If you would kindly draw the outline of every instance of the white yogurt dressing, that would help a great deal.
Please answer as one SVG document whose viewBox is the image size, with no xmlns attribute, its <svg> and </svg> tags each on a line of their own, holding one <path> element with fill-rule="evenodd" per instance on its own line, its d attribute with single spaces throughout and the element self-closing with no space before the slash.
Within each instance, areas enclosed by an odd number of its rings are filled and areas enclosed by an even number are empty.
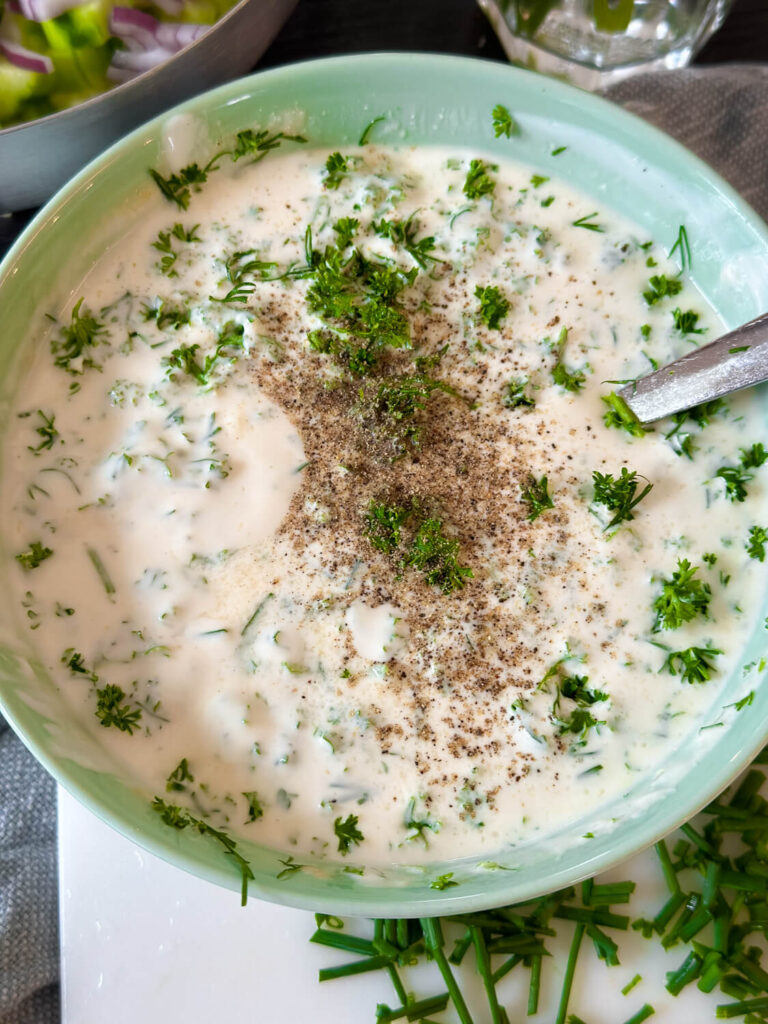
<svg viewBox="0 0 768 1024">
<path fill-rule="evenodd" d="M 132 232 L 81 281 L 59 316 L 65 326 L 78 297 L 105 330 L 87 353 L 99 367 L 55 365 L 49 342 L 41 345 L 22 387 L 19 415 L 7 439 L 3 498 L 7 549 L 22 554 L 36 542 L 53 552 L 33 567 L 13 569 L 19 604 L 50 674 L 146 789 L 223 827 L 274 847 L 371 864 L 495 852 L 592 813 L 660 764 L 712 707 L 753 623 L 761 573 L 745 549 L 764 487 L 756 468 L 744 503 L 728 501 L 716 470 L 762 437 L 751 402 L 736 398 L 703 428 L 689 422 L 670 442 L 661 428 L 640 438 L 603 425 L 608 381 L 632 378 L 680 354 L 701 337 L 675 330 L 672 309 L 695 309 L 710 338 L 720 326 L 691 288 L 648 307 L 642 296 L 651 274 L 677 274 L 677 267 L 626 224 L 563 185 L 511 164 L 487 169 L 496 184 L 493 197 L 468 198 L 462 190 L 474 153 L 368 147 L 352 152 L 338 188 L 329 188 L 323 169 L 328 152 L 281 152 L 212 177 L 183 214 L 158 197 Z M 306 307 L 312 276 L 265 280 L 306 261 L 307 226 L 317 253 L 339 241 L 333 225 L 346 216 L 358 220 L 355 243 L 367 259 L 419 272 L 398 299 L 409 323 L 414 350 L 384 351 L 385 372 L 416 374 L 415 357 L 438 356 L 426 372 L 449 385 L 419 412 L 420 443 L 387 460 L 365 411 L 367 381 L 307 344 L 307 332 L 323 325 Z M 369 499 L 411 494 L 459 541 L 459 562 L 474 573 L 462 590 L 446 595 L 371 546 L 362 527 Z M 688 558 L 712 591 L 708 609 L 677 629 L 653 632 L 653 603 L 680 558 Z M 624 465 L 654 484 L 631 521 L 605 533 L 606 511 L 592 503 L 592 472 L 618 474 Z M 691 684 L 663 669 L 667 653 L 695 647 L 719 649 L 709 683 Z M 373 221 L 405 221 L 411 215 L 439 258 L 417 263 L 403 247 L 373 232 Z M 101 728 L 93 712 L 105 685 L 121 687 L 134 728 Z M 521 495 L 531 477 L 546 477 L 555 506 L 531 522 Z M 510 306 L 497 327 L 482 322 L 477 287 L 496 286 Z M 270 267 L 250 270 L 245 301 L 220 301 L 236 282 L 224 261 L 239 252 L 234 267 L 258 259 Z M 572 393 L 553 381 L 554 350 L 565 327 L 564 366 L 583 375 L 583 387 Z M 503 404 L 511 379 L 525 379 L 533 408 Z M 181 223 L 165 273 L 154 240 Z M 198 345 L 191 374 L 172 353 Z M 590 713 L 592 724 L 578 730 L 574 712 Z M 359 835 L 344 847 L 338 824 Z M 674 450 L 688 433 L 691 459 Z M 603 230 L 573 226 L 582 217 Z M 566 694 L 582 685 L 580 705 Z M 45 337 L 61 342 L 58 324 Z"/>
</svg>

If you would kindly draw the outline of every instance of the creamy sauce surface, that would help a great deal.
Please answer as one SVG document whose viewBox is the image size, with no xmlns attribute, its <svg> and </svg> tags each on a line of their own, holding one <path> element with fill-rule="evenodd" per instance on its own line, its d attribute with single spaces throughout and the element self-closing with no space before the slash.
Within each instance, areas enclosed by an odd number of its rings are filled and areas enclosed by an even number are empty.
<svg viewBox="0 0 768 1024">
<path fill-rule="evenodd" d="M 498 853 L 592 814 L 650 772 L 701 724 L 753 627 L 763 560 L 748 550 L 764 490 L 760 466 L 743 468 L 744 451 L 763 438 L 756 409 L 745 397 L 635 436 L 604 421 L 611 390 L 717 335 L 720 324 L 664 251 L 594 201 L 530 169 L 441 149 L 396 150 L 370 146 L 346 151 L 336 179 L 327 170 L 328 151 L 288 147 L 217 173 L 181 212 L 161 198 L 77 287 L 39 344 L 5 448 L 4 528 L 20 612 L 50 674 L 148 793 L 188 808 L 211 824 L 276 848 L 368 865 Z M 662 628 L 656 602 L 686 558 L 704 589 L 697 611 L 677 628 Z M 595 499 L 595 472 L 619 478 L 622 467 L 653 487 L 622 522 L 606 529 L 615 513 Z M 373 293 L 386 296 L 390 313 L 365 335 L 371 364 L 360 374 L 353 353 Z M 449 565 L 469 571 L 445 586 L 439 558 L 419 569 L 417 552 L 435 523 Z M 373 507 L 400 511 L 399 535 L 390 552 L 372 542 Z M 94 319 L 96 343 L 69 359 L 65 332 L 75 315 Z M 355 308 L 356 342 L 344 317 L 330 317 L 317 294 L 332 283 Z M 686 678 L 684 652 L 705 650 L 708 679 Z M 747 474 L 745 501 L 730 500 L 724 466 Z M 650 277 L 682 283 L 648 304 Z M 472 169 L 492 181 L 492 191 L 466 194 Z M 109 686 L 122 726 L 105 720 Z"/>
</svg>

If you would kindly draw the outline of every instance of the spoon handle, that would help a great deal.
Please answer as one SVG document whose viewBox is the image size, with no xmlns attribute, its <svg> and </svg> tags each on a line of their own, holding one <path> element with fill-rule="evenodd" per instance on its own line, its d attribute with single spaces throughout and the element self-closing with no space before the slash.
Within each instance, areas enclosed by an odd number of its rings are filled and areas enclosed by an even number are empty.
<svg viewBox="0 0 768 1024">
<path fill-rule="evenodd" d="M 648 423 L 741 389 L 768 380 L 768 312 L 712 342 L 694 350 L 664 367 L 624 387 L 618 393 L 641 422 Z"/>
</svg>

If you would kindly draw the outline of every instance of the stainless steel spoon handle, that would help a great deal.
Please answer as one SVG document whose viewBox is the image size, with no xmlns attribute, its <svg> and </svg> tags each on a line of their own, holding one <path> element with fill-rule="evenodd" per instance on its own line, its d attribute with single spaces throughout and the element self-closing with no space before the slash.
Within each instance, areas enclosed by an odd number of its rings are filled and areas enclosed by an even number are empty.
<svg viewBox="0 0 768 1024">
<path fill-rule="evenodd" d="M 709 344 L 696 349 L 675 361 L 621 389 L 618 393 L 641 422 L 648 423 L 721 396 L 768 380 L 768 312 Z"/>
</svg>

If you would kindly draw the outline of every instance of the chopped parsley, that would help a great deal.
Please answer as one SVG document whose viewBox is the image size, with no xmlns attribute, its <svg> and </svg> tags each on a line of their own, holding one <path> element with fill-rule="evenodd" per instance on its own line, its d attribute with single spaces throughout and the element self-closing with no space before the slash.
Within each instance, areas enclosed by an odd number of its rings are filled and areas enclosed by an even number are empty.
<svg viewBox="0 0 768 1024">
<path fill-rule="evenodd" d="M 529 506 L 529 513 L 527 519 L 533 523 L 544 511 L 556 507 L 548 491 L 548 484 L 546 474 L 538 480 L 531 474 L 528 479 L 528 486 L 521 492 L 521 500 Z"/>
<path fill-rule="evenodd" d="M 661 577 L 662 589 L 658 597 L 654 600 L 652 608 L 655 613 L 655 620 L 652 628 L 654 632 L 675 629 L 699 615 L 706 616 L 711 598 L 711 587 L 697 578 L 698 567 L 692 566 L 688 559 L 678 559 L 677 568 L 670 578 Z"/>
<path fill-rule="evenodd" d="M 186 782 L 194 782 L 194 778 L 190 771 L 187 758 L 182 758 L 178 765 L 169 775 L 166 781 L 166 792 L 177 792 L 187 790 Z"/>
<path fill-rule="evenodd" d="M 350 217 L 341 218 L 333 225 L 333 229 L 337 236 L 337 244 L 339 249 L 343 250 L 347 248 L 351 245 L 359 227 L 359 221 L 355 218 Z"/>
<path fill-rule="evenodd" d="M 768 459 L 768 453 L 762 443 L 757 443 L 748 448 L 740 448 L 741 455 L 740 460 L 741 464 L 745 469 L 758 468 L 762 466 Z"/>
<path fill-rule="evenodd" d="M 670 652 L 663 665 L 672 675 L 680 675 L 683 681 L 691 684 L 707 682 L 714 668 L 712 662 L 715 657 L 722 654 L 722 651 L 708 646 L 704 648 L 694 646 L 682 651 Z"/>
<path fill-rule="evenodd" d="M 747 490 L 746 485 L 754 478 L 754 474 L 750 473 L 742 466 L 722 466 L 715 472 L 715 477 L 723 479 L 725 483 L 725 492 L 728 499 L 733 502 L 744 502 L 747 496 Z"/>
<path fill-rule="evenodd" d="M 153 168 L 149 168 L 149 173 L 164 197 L 184 210 L 188 209 L 191 196 L 191 190 L 199 191 L 201 185 L 207 181 L 210 167 L 203 169 L 196 163 L 192 163 L 178 172 L 167 177 L 163 177 Z"/>
<path fill-rule="evenodd" d="M 375 434 L 382 436 L 392 447 L 395 460 L 405 454 L 409 446 L 418 447 L 420 440 L 420 426 L 415 420 L 417 413 L 423 411 L 434 394 L 438 393 L 455 394 L 454 389 L 448 385 L 423 373 L 408 375 L 394 375 L 381 380 L 372 399 L 368 398 L 365 389 L 361 389 L 361 399 L 356 409 Z"/>
<path fill-rule="evenodd" d="M 765 561 L 765 545 L 768 540 L 768 528 L 760 526 L 754 526 L 750 528 L 748 541 L 744 546 L 750 558 L 755 559 L 761 562 Z"/>
<path fill-rule="evenodd" d="M 497 169 L 495 165 L 489 165 L 479 159 L 472 159 L 470 164 L 463 188 L 464 195 L 471 200 L 477 200 L 485 196 L 492 196 L 495 190 L 495 181 L 488 172 Z"/>
<path fill-rule="evenodd" d="M 125 702 L 126 695 L 120 686 L 109 684 L 96 691 L 97 703 L 95 714 L 105 728 L 112 726 L 131 735 L 141 719 L 142 711 L 140 707 L 133 707 Z"/>
<path fill-rule="evenodd" d="M 402 529 L 411 512 L 402 506 L 388 504 L 384 502 L 373 500 L 364 516 L 364 527 L 367 538 L 374 548 L 386 554 L 392 554 L 400 544 Z"/>
<path fill-rule="evenodd" d="M 502 394 L 502 404 L 507 408 L 513 409 L 520 407 L 535 407 L 535 401 L 533 397 L 529 394 L 528 389 L 530 383 L 528 378 L 512 378 L 505 387 Z"/>
<path fill-rule="evenodd" d="M 55 365 L 74 375 L 83 373 L 86 368 L 99 368 L 88 353 L 100 344 L 106 344 L 106 326 L 95 319 L 83 304 L 84 300 L 82 296 L 72 309 L 70 324 L 61 328 L 59 338 L 51 339 L 51 351 L 54 356 Z"/>
<path fill-rule="evenodd" d="M 498 138 L 502 136 L 509 138 L 513 135 L 519 135 L 521 130 L 519 125 L 508 109 L 503 104 L 497 104 L 492 111 L 492 123 L 495 137 Z"/>
<path fill-rule="evenodd" d="M 679 307 L 672 311 L 673 320 L 675 329 L 682 334 L 700 334 L 705 333 L 703 329 L 696 327 L 699 319 L 699 314 L 691 310 L 683 312 Z"/>
<path fill-rule="evenodd" d="M 655 275 L 650 278 L 648 285 L 648 289 L 643 292 L 643 297 L 649 307 L 654 305 L 666 297 L 672 297 L 680 293 L 683 287 L 682 282 L 677 278 L 669 278 L 663 275 Z"/>
<path fill-rule="evenodd" d="M 334 822 L 334 831 L 338 841 L 338 852 L 345 856 L 349 853 L 352 845 L 359 845 L 364 841 L 364 837 L 357 827 L 358 821 L 358 816 L 350 814 L 344 820 L 340 817 L 336 818 Z"/>
<path fill-rule="evenodd" d="M 54 555 L 53 550 L 44 545 L 39 541 L 33 541 L 27 550 L 15 555 L 16 561 L 27 571 L 35 569 L 44 561 Z"/>
<path fill-rule="evenodd" d="M 34 429 L 41 440 L 36 446 L 28 446 L 28 451 L 35 455 L 39 455 L 44 451 L 48 451 L 52 450 L 53 446 L 60 436 L 58 431 L 55 426 L 55 414 L 47 415 L 39 409 L 36 414 L 40 417 L 41 424 Z"/>
<path fill-rule="evenodd" d="M 499 289 L 494 286 L 479 286 L 475 288 L 475 296 L 479 301 L 480 305 L 479 314 L 481 321 L 490 329 L 499 330 L 502 320 L 506 317 L 510 307 L 509 301 L 505 299 Z"/>
<path fill-rule="evenodd" d="M 639 485 L 637 471 L 628 471 L 626 467 L 622 467 L 619 477 L 615 479 L 612 474 L 604 474 L 597 471 L 593 472 L 594 502 L 603 506 L 610 512 L 616 513 L 604 528 L 604 532 L 626 521 L 634 520 L 633 510 L 651 490 L 654 485 L 646 480 L 646 485 L 639 494 L 636 493 Z"/>
<path fill-rule="evenodd" d="M 386 238 L 404 249 L 422 269 L 426 268 L 429 262 L 438 262 L 440 257 L 434 254 L 435 244 L 435 236 L 425 236 L 417 241 L 418 223 L 415 210 L 406 221 L 393 220 L 389 221 L 384 219 L 372 223 L 372 228 L 379 237 Z"/>
<path fill-rule="evenodd" d="M 332 190 L 337 190 L 340 186 L 345 177 L 349 175 L 350 171 L 348 162 L 349 158 L 343 156 L 338 151 L 331 154 L 326 160 L 324 182 L 325 187 Z"/>
<path fill-rule="evenodd" d="M 160 814 L 162 821 L 168 826 L 178 830 L 182 830 L 191 827 L 202 835 L 206 835 L 218 842 L 224 849 L 227 856 L 236 864 L 241 876 L 241 905 L 246 906 L 248 890 L 248 882 L 254 878 L 249 862 L 238 853 L 236 843 L 226 832 L 215 828 L 204 821 L 191 815 L 187 810 L 175 805 L 170 805 L 156 795 L 152 803 L 153 810 Z M 293 870 L 299 870 L 302 866 L 297 864 Z"/>
<path fill-rule="evenodd" d="M 176 222 L 168 232 L 159 231 L 157 240 L 152 243 L 153 247 L 162 254 L 161 260 L 157 265 L 160 272 L 169 277 L 174 277 L 178 276 L 175 266 L 179 253 L 173 246 L 172 238 L 189 243 L 202 241 L 195 233 L 200 224 L 195 224 L 190 230 L 186 230 L 181 223 Z"/>
<path fill-rule="evenodd" d="M 258 795 L 255 791 L 244 791 L 242 794 L 246 799 L 248 806 L 248 817 L 245 823 L 247 824 L 255 821 L 263 817 L 264 811 Z"/>
</svg>

